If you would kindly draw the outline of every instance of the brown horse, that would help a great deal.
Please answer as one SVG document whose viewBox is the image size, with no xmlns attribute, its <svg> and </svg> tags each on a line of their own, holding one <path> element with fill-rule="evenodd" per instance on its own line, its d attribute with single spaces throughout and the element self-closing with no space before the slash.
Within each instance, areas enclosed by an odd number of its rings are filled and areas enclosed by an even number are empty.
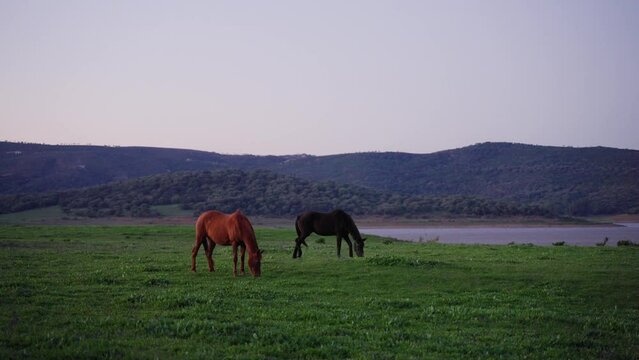
<svg viewBox="0 0 639 360">
<path fill-rule="evenodd" d="M 364 256 L 364 242 L 367 238 L 362 238 L 357 227 L 350 215 L 341 210 L 337 209 L 329 213 L 309 212 L 305 212 L 297 217 L 295 224 L 297 235 L 293 258 L 301 257 L 302 254 L 301 245 L 307 246 L 305 240 L 310 234 L 314 232 L 319 235 L 337 235 L 337 256 L 341 257 L 341 244 L 343 238 L 349 246 L 349 256 L 353 258 L 353 248 L 352 243 L 348 236 L 350 234 L 355 241 L 355 251 L 358 257 Z"/>
<path fill-rule="evenodd" d="M 244 274 L 244 264 L 245 252 L 248 248 L 249 254 L 249 267 L 252 274 L 256 277 L 261 275 L 261 260 L 263 251 L 259 250 L 253 228 L 247 217 L 242 214 L 238 209 L 234 213 L 229 215 L 215 211 L 208 211 L 201 214 L 197 220 L 196 225 L 196 236 L 195 243 L 192 250 L 192 271 L 196 272 L 196 258 L 200 245 L 204 245 L 205 252 L 208 262 L 209 272 L 214 271 L 214 266 L 212 254 L 216 244 L 225 246 L 232 245 L 234 266 L 233 275 L 237 277 L 237 248 L 241 247 L 241 273 Z"/>
</svg>

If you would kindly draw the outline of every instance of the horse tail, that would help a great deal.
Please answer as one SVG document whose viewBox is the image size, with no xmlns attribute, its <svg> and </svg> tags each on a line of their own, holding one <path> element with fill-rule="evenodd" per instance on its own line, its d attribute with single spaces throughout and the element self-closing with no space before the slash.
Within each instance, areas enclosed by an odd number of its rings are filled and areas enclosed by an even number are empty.
<svg viewBox="0 0 639 360">
<path fill-rule="evenodd" d="M 206 228 L 204 219 L 201 217 L 197 219 L 196 226 L 196 243 L 201 240 L 202 244 L 204 247 L 205 251 L 208 251 L 208 237 L 206 232 Z"/>
<path fill-rule="evenodd" d="M 301 216 L 302 215 L 298 215 L 295 222 L 295 227 L 297 235 L 296 243 L 298 243 L 298 242 L 302 244 L 306 247 L 308 247 L 308 246 L 303 238 L 300 241 L 301 231 L 300 226 L 299 224 Z"/>
<path fill-rule="evenodd" d="M 298 216 L 296 217 L 295 226 L 297 236 L 298 240 L 301 235 L 301 232 L 299 224 L 300 218 L 302 216 Z"/>
<path fill-rule="evenodd" d="M 299 226 L 299 224 L 300 216 L 297 216 L 295 222 L 295 228 L 297 236 L 295 240 L 295 245 L 293 253 L 293 258 L 295 259 L 296 258 L 301 257 L 302 253 L 300 244 L 300 240 L 299 240 L 301 233 Z"/>
</svg>

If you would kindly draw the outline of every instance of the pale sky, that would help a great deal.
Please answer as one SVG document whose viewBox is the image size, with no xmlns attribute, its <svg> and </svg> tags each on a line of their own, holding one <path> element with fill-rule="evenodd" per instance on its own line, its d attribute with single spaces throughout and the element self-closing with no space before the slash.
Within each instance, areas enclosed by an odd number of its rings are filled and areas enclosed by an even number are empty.
<svg viewBox="0 0 639 360">
<path fill-rule="evenodd" d="M 185 148 L 236 154 L 328 154 L 368 151 L 396 151 L 427 153 L 489 141 L 502 141 L 561 146 L 604 146 L 639 149 L 639 1 L 596 0 L 360 1 L 155 1 L 64 1 L 0 0 L 0 140 L 61 144 L 132 145 Z"/>
</svg>

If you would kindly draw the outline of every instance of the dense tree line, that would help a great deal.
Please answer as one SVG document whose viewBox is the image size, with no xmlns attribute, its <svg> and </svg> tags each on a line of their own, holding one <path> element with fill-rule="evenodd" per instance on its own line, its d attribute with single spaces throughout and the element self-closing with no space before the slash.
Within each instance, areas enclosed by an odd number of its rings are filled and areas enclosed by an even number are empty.
<svg viewBox="0 0 639 360">
<path fill-rule="evenodd" d="M 338 207 L 355 214 L 405 216 L 444 214 L 479 216 L 544 215 L 551 214 L 544 208 L 466 196 L 446 196 L 438 197 L 405 195 L 388 193 L 351 185 L 338 184 L 334 182 L 313 182 L 262 170 L 247 172 L 239 170 L 221 170 L 217 171 L 186 172 L 158 175 L 105 185 L 47 195 L 4 196 L 0 211 L 7 212 L 45 206 L 59 205 L 69 214 L 93 217 L 112 216 L 153 216 L 158 214 L 153 211 L 153 205 L 180 204 L 181 208 L 193 210 L 194 214 L 209 209 L 231 212 L 239 208 L 250 215 L 289 216 L 311 209 L 327 211 Z"/>
<path fill-rule="evenodd" d="M 598 147 L 592 148 L 551 147 L 504 143 L 484 143 L 463 148 L 423 155 L 391 152 L 347 154 L 327 156 L 320 159 L 304 158 L 280 166 L 277 171 L 306 179 L 319 180 L 332 179 L 341 182 L 402 194 L 439 196 L 462 195 L 503 200 L 551 209 L 554 213 L 570 215 L 584 215 L 626 213 L 639 213 L 639 151 Z"/>
<path fill-rule="evenodd" d="M 320 156 L 297 155 L 279 156 L 228 155 L 188 150 L 134 147 L 62 146 L 0 142 L 0 194 L 33 193 L 44 193 L 108 183 L 121 179 L 129 179 L 170 172 L 233 169 L 252 171 L 260 169 L 316 182 L 334 181 L 340 184 L 349 184 L 388 193 L 401 194 L 410 209 L 420 208 L 411 198 L 428 199 L 428 204 L 438 203 L 440 199 L 449 199 L 440 205 L 447 209 L 461 197 L 461 202 L 471 202 L 467 198 L 493 199 L 512 204 L 524 204 L 566 215 L 588 215 L 622 213 L 639 213 L 639 151 L 599 147 L 587 148 L 554 147 L 504 143 L 486 143 L 429 154 L 412 154 L 392 152 L 375 152 Z M 4 207 L 24 208 L 34 201 L 51 202 L 35 196 L 28 201 L 23 197 Z M 115 213 L 141 212 L 146 213 L 153 211 L 141 205 L 131 205 L 124 209 L 116 208 Z M 179 203 L 195 208 L 206 200 L 186 200 L 179 196 Z M 376 202 L 366 206 L 380 212 Z M 475 211 L 485 213 L 484 207 L 492 207 L 479 205 Z M 225 203 L 240 201 L 226 198 Z M 394 209 L 406 207 L 397 203 Z M 149 203 L 138 199 L 137 204 Z M 93 205 L 85 209 L 98 209 Z M 396 198 L 384 199 L 393 202 Z"/>
</svg>

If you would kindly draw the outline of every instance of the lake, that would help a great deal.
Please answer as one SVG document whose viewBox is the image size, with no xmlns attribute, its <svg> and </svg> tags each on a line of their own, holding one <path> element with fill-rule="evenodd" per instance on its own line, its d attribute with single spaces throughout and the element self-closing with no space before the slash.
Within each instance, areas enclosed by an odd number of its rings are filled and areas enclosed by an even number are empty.
<svg viewBox="0 0 639 360">
<path fill-rule="evenodd" d="M 444 227 L 379 228 L 369 227 L 359 229 L 364 233 L 417 242 L 421 241 L 425 242 L 437 238 L 440 243 L 461 244 L 508 244 L 512 242 L 519 244 L 531 243 L 537 245 L 551 245 L 556 242 L 564 241 L 566 245 L 591 246 L 603 241 L 605 237 L 610 238 L 606 246 L 616 246 L 618 240 L 630 240 L 634 242 L 639 242 L 639 223 L 621 223 L 614 226 L 565 226 L 543 227 Z"/>
</svg>

